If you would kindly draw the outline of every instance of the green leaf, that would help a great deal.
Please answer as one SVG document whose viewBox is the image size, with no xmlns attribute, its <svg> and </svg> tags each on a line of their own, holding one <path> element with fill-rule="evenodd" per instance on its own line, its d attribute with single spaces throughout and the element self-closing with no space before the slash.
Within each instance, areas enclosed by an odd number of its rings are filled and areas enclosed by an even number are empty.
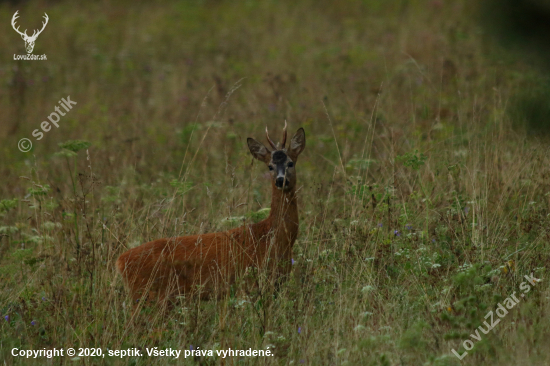
<svg viewBox="0 0 550 366">
<path fill-rule="evenodd" d="M 62 148 L 76 153 L 77 152 L 83 149 L 87 149 L 92 144 L 88 142 L 81 140 L 71 140 L 61 143 L 57 145 Z"/>
<path fill-rule="evenodd" d="M 29 187 L 28 189 L 28 193 L 34 196 L 43 196 L 47 194 L 50 190 L 50 186 L 48 185 L 41 186 L 37 185 L 34 186 L 36 187 Z"/>
<path fill-rule="evenodd" d="M 400 156 L 396 156 L 396 160 L 403 163 L 404 166 L 410 167 L 415 170 L 417 170 L 424 164 L 427 159 L 427 156 L 422 153 L 419 154 L 417 149 L 414 152 L 410 152 Z"/>
<path fill-rule="evenodd" d="M 61 157 L 71 158 L 72 157 L 77 156 L 77 153 L 73 152 L 74 151 L 66 150 L 65 149 L 59 152 L 54 153 L 54 156 Z"/>
<path fill-rule="evenodd" d="M 0 211 L 7 211 L 17 206 L 17 199 L 10 200 L 8 199 L 3 199 L 5 200 L 0 200 Z"/>
</svg>

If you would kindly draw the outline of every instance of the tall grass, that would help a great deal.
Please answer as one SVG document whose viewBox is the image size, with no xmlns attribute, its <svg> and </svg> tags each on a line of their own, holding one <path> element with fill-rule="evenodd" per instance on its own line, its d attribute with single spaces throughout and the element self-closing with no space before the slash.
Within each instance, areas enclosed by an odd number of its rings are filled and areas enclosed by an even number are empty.
<svg viewBox="0 0 550 366">
<path fill-rule="evenodd" d="M 27 360 L 11 356 L 12 348 L 24 349 L 97 347 L 115 349 L 155 347 L 181 349 L 272 349 L 275 357 L 225 359 L 205 357 L 181 359 L 143 357 L 56 359 L 53 364 L 94 364 L 443 365 L 546 365 L 549 361 L 548 287 L 544 278 L 548 261 L 549 162 L 547 146 L 513 129 L 507 110 L 509 98 L 537 75 L 529 68 L 510 59 L 501 60 L 473 20 L 474 2 L 401 1 L 330 2 L 220 1 L 184 2 L 26 2 L 17 7 L 28 29 L 45 11 L 51 20 L 35 45 L 35 54 L 47 54 L 48 61 L 4 61 L 0 66 L 1 150 L 0 221 L 0 357 L 6 365 L 47 363 L 45 359 Z M 157 238 L 218 231 L 239 225 L 242 217 L 259 221 L 271 201 L 265 167 L 254 164 L 246 146 L 246 137 L 262 138 L 266 124 L 274 135 L 287 119 L 291 130 L 306 129 L 307 146 L 297 165 L 300 194 L 300 234 L 293 251 L 293 272 L 276 297 L 268 293 L 248 297 L 243 288 L 225 299 L 202 302 L 179 298 L 175 310 L 167 313 L 145 307 L 136 314 L 113 264 L 124 250 Z M 461 362 L 452 354 L 484 320 L 486 313 L 515 291 L 527 273 L 543 279 Z M 79 104 L 38 142 L 30 135 L 52 111 L 58 100 L 68 95 Z M 22 55 L 24 43 L 14 31 L 0 34 L 1 48 Z M 31 138 L 34 150 L 25 154 L 16 149 L 18 139 Z M 11 19 L 16 7 L 2 3 L 1 19 Z"/>
</svg>

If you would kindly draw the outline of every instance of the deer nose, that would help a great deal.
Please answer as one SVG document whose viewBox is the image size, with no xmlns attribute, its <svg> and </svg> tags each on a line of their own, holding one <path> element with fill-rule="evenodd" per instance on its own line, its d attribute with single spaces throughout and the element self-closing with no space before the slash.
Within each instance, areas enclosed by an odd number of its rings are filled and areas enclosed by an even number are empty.
<svg viewBox="0 0 550 366">
<path fill-rule="evenodd" d="M 285 178 L 283 177 L 277 177 L 275 183 L 276 187 L 281 188 L 282 188 L 285 183 Z M 288 181 L 286 181 L 286 185 L 288 186 Z"/>
</svg>

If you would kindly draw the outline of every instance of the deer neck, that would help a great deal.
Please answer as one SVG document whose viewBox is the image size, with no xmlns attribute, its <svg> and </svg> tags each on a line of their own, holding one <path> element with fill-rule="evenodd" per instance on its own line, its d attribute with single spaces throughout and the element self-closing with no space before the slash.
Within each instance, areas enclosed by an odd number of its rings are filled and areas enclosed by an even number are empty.
<svg viewBox="0 0 550 366">
<path fill-rule="evenodd" d="M 272 194 L 271 209 L 268 219 L 271 225 L 271 231 L 274 233 L 276 241 L 282 244 L 284 243 L 292 245 L 297 237 L 299 221 L 298 215 L 297 200 L 295 189 L 288 191 L 282 191 L 273 186 Z"/>
</svg>

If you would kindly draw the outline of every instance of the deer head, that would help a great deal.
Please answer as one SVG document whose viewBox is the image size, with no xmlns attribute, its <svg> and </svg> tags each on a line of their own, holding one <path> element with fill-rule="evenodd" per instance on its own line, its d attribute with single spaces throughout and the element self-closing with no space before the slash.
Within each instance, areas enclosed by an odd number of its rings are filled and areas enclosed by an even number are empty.
<svg viewBox="0 0 550 366">
<path fill-rule="evenodd" d="M 275 144 L 270 138 L 266 126 L 266 134 L 267 140 L 273 150 L 270 150 L 261 143 L 252 138 L 247 138 L 247 143 L 250 151 L 254 158 L 263 162 L 267 165 L 270 173 L 273 186 L 284 191 L 290 191 L 295 189 L 296 181 L 296 177 L 295 164 L 299 155 L 305 149 L 305 132 L 301 127 L 292 138 L 290 142 L 290 146 L 287 149 L 285 146 L 287 138 L 287 125 L 285 120 L 285 125 L 283 131 L 283 138 L 281 146 Z"/>
<path fill-rule="evenodd" d="M 46 13 L 45 14 L 44 19 L 45 17 L 45 22 L 43 22 L 43 26 L 41 30 L 37 32 L 35 29 L 32 36 L 28 36 L 26 33 L 27 29 L 23 32 L 19 31 L 19 27 L 16 28 L 16 20 L 18 17 L 18 11 L 15 11 L 17 12 L 13 15 L 11 23 L 14 30 L 19 34 L 20 34 L 25 43 L 25 46 L 27 53 L 32 53 L 35 43 L 36 40 L 38 36 L 44 29 L 47 24 L 49 19 Z"/>
</svg>

